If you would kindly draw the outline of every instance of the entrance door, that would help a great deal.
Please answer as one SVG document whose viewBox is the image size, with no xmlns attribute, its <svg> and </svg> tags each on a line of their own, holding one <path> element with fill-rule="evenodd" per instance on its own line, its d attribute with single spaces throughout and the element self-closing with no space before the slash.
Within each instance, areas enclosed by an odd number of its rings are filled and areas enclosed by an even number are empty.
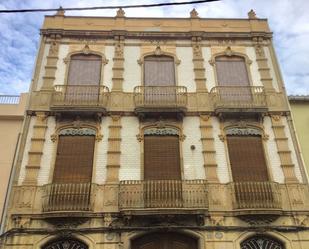
<svg viewBox="0 0 309 249">
<path fill-rule="evenodd" d="M 195 239 L 182 235 L 174 233 L 156 233 L 154 234 L 150 234 L 137 239 L 132 242 L 132 249 L 197 249 L 197 242 Z"/>
</svg>

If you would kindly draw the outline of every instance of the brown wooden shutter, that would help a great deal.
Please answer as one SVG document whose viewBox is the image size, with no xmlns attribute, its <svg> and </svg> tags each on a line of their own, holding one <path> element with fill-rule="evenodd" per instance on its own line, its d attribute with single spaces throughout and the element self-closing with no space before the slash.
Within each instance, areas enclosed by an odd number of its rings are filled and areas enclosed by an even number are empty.
<svg viewBox="0 0 309 249">
<path fill-rule="evenodd" d="M 144 85 L 147 86 L 174 86 L 175 84 L 175 77 L 174 60 L 172 57 L 164 56 L 149 56 L 145 58 L 144 65 Z"/>
<path fill-rule="evenodd" d="M 91 182 L 92 174 L 93 160 L 94 152 L 95 136 L 59 136 L 58 146 L 53 179 L 53 183 L 82 183 Z"/>
<path fill-rule="evenodd" d="M 216 58 L 216 64 L 217 78 L 219 86 L 249 86 L 249 80 L 245 62 L 243 58 L 241 57 L 233 56 L 229 57 L 225 56 L 221 56 Z"/>
<path fill-rule="evenodd" d="M 235 182 L 246 181 L 250 181 L 254 182 L 259 181 L 268 181 L 268 176 L 266 163 L 262 141 L 261 136 L 236 136 L 228 135 L 227 138 L 228 150 L 231 167 L 232 171 L 233 181 Z"/>
<path fill-rule="evenodd" d="M 102 60 L 100 56 L 89 54 L 91 55 L 72 55 L 69 67 L 68 81 L 68 85 L 99 85 L 100 81 L 101 69 L 101 62 Z"/>
<path fill-rule="evenodd" d="M 179 145 L 179 140 L 178 136 L 158 136 L 148 135 L 144 137 L 144 176 L 145 180 L 180 180 L 181 178 L 180 164 Z"/>
</svg>

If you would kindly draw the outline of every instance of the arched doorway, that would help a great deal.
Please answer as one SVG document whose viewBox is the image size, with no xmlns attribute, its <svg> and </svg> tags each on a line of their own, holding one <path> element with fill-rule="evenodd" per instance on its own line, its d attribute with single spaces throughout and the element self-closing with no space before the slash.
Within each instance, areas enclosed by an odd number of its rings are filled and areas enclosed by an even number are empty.
<svg viewBox="0 0 309 249">
<path fill-rule="evenodd" d="M 282 243 L 270 237 L 262 235 L 257 235 L 247 239 L 241 243 L 241 249 L 285 249 L 285 248 Z"/>
<path fill-rule="evenodd" d="M 162 233 L 156 233 L 148 234 L 144 236 L 138 238 L 132 241 L 132 249 L 196 249 L 198 248 L 197 244 L 197 240 L 191 237 L 189 237 L 183 234 L 164 232 L 160 232 Z"/>
<path fill-rule="evenodd" d="M 65 238 L 61 239 L 55 240 L 49 243 L 42 247 L 42 249 L 88 249 L 88 246 L 84 243 L 78 240 L 70 238 Z"/>
</svg>

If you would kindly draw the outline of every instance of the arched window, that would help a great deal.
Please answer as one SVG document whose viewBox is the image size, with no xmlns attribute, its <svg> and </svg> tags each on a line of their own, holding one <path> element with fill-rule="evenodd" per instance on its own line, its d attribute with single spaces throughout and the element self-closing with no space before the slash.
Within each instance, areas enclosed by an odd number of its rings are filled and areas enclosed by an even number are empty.
<svg viewBox="0 0 309 249">
<path fill-rule="evenodd" d="M 248 238 L 248 239 L 241 243 L 241 249 L 284 249 L 284 247 L 282 243 L 274 239 L 267 236 L 257 235 L 256 236 Z"/>
<path fill-rule="evenodd" d="M 61 239 L 51 242 L 46 245 L 41 248 L 43 249 L 88 249 L 88 246 L 84 243 L 78 240 L 69 238 L 64 238 L 62 239 Z"/>
<path fill-rule="evenodd" d="M 175 84 L 175 73 L 174 58 L 169 56 L 147 56 L 144 60 L 144 85 L 147 86 L 174 86 Z"/>
</svg>

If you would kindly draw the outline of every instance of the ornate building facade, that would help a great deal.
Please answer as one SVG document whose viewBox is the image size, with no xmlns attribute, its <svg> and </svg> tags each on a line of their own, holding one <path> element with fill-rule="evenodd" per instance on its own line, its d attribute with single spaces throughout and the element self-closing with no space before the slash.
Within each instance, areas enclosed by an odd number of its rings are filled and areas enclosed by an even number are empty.
<svg viewBox="0 0 309 249">
<path fill-rule="evenodd" d="M 65 16 L 63 10 L 52 16 L 46 16 L 41 32 L 41 39 L 20 148 L 18 155 L 4 232 L 1 236 L 3 248 L 44 249 L 130 249 L 172 248 L 177 249 L 299 249 L 309 248 L 309 205 L 308 182 L 293 130 L 288 102 L 272 43 L 272 34 L 265 19 L 258 19 L 252 10 L 246 19 L 202 19 L 194 9 L 188 18 L 127 18 L 121 9 L 115 17 L 85 17 Z"/>
</svg>

